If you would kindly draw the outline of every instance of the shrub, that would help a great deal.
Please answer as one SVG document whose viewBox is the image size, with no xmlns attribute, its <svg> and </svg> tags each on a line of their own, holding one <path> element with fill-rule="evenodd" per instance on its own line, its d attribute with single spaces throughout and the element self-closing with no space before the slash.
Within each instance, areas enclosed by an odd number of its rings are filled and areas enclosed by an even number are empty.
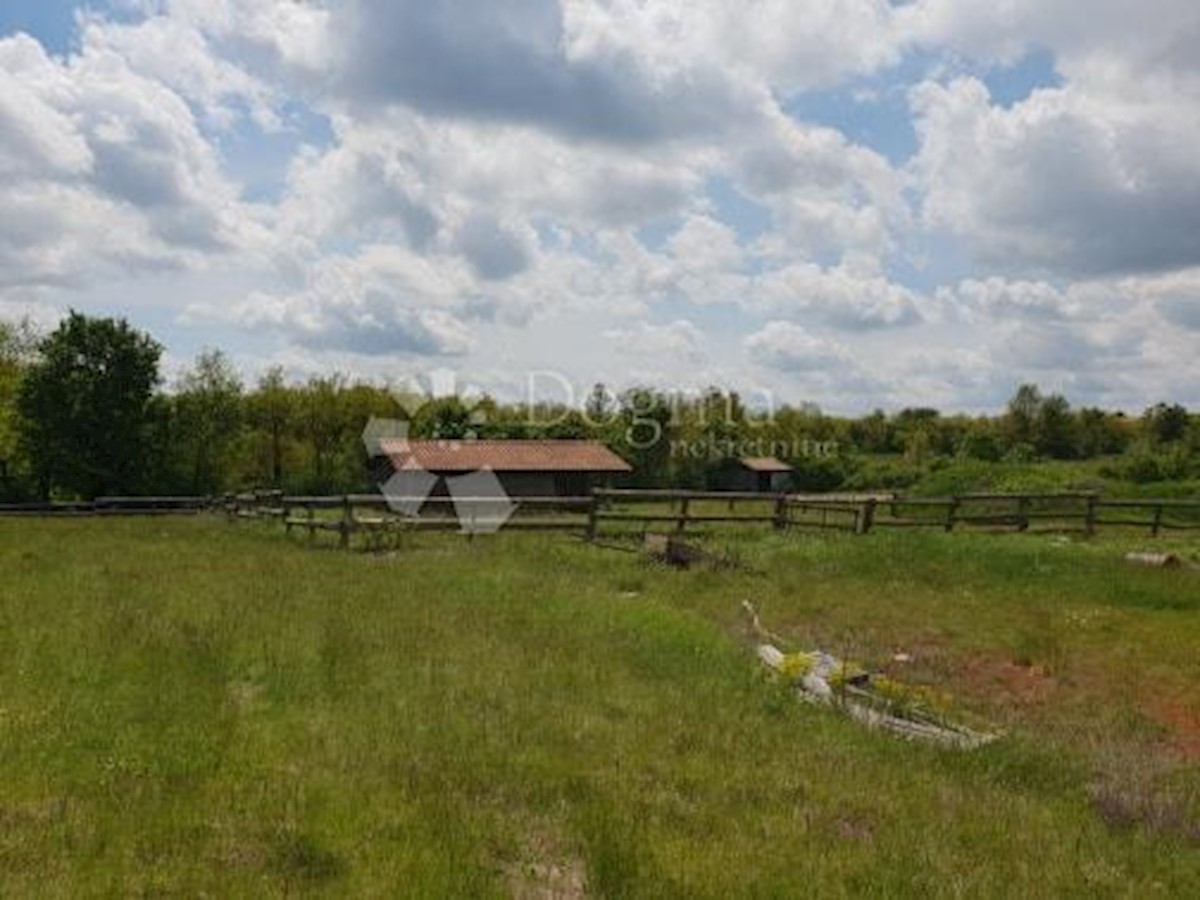
<svg viewBox="0 0 1200 900">
<path fill-rule="evenodd" d="M 1038 455 L 1035 447 L 1031 444 L 1024 442 L 1020 442 L 1013 445 L 1005 454 L 1003 458 L 1003 462 L 1018 463 L 1030 463 L 1036 461 Z"/>
<path fill-rule="evenodd" d="M 1138 484 L 1142 484 L 1165 481 L 1177 481 L 1187 478 L 1195 468 L 1195 461 L 1184 445 L 1174 444 L 1162 449 L 1156 449 L 1149 444 L 1144 442 L 1136 445 L 1112 468 L 1118 478 Z"/>
</svg>

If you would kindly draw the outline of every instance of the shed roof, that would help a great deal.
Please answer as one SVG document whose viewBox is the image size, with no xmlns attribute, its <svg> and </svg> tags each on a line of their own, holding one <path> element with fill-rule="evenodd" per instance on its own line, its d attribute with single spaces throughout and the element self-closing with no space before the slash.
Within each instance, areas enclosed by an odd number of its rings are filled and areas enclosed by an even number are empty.
<svg viewBox="0 0 1200 900">
<path fill-rule="evenodd" d="M 751 471 L 765 473 L 785 473 L 793 471 L 793 467 L 774 457 L 744 457 L 739 460 L 743 467 Z"/>
<path fill-rule="evenodd" d="M 380 448 L 397 469 L 417 467 L 432 472 L 468 472 L 488 468 L 498 472 L 628 473 L 632 467 L 600 442 L 581 440 L 465 440 L 461 441 L 384 439 Z"/>
</svg>

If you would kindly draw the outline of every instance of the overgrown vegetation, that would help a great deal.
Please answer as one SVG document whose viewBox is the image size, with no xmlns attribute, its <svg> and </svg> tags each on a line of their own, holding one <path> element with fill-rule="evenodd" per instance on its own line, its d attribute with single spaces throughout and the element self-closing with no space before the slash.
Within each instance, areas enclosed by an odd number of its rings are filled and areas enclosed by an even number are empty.
<svg viewBox="0 0 1200 900">
<path fill-rule="evenodd" d="M 104 894 L 497 896 L 565 884 L 598 896 L 1194 896 L 1200 884 L 1200 705 L 1200 599 L 1195 572 L 1130 569 L 1119 560 L 1128 538 L 1079 542 L 1015 535 L 879 534 L 868 540 L 772 535 L 721 538 L 754 565 L 744 570 L 678 572 L 556 536 L 506 535 L 466 543 L 449 536 L 416 536 L 394 558 L 320 551 L 263 526 L 202 520 L 0 522 L 0 782 L 0 894 L 70 896 Z M 761 676 L 739 603 L 748 596 L 791 646 L 824 648 L 929 690 L 1008 733 L 1003 741 L 969 754 L 903 742 L 802 703 Z M 1177 541 L 1164 546 L 1200 562 L 1200 545 Z"/>
<path fill-rule="evenodd" d="M 1034 385 L 1020 385 L 1003 415 L 988 417 L 945 415 L 926 407 L 848 418 L 825 415 L 812 403 L 767 410 L 748 406 L 739 395 L 716 389 L 687 397 L 641 387 L 615 395 L 598 384 L 581 409 L 551 403 L 501 404 L 488 397 L 413 397 L 384 384 L 355 383 L 339 374 L 291 384 L 277 368 L 248 388 L 222 353 L 208 350 L 173 384 L 161 384 L 154 341 L 121 323 L 72 315 L 53 334 L 37 339 L 28 328 L 0 327 L 0 498 L 92 496 L 98 493 L 210 494 L 228 490 L 274 487 L 293 493 L 329 493 L 370 489 L 361 433 L 369 417 L 407 418 L 416 437 L 591 438 L 602 440 L 634 464 L 633 486 L 717 487 L 732 457 L 777 455 L 796 467 L 792 488 L 802 491 L 890 489 L 928 493 L 987 489 L 1102 488 L 1111 492 L 1182 493 L 1200 488 L 1200 421 L 1180 405 L 1158 404 L 1137 417 L 1092 408 L 1074 409 L 1062 395 L 1043 395 Z"/>
</svg>

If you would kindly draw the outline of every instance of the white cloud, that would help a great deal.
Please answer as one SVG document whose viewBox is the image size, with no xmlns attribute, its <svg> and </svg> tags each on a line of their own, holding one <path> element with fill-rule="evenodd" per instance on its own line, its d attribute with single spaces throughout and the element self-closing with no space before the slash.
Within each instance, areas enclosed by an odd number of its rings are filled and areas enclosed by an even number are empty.
<svg viewBox="0 0 1200 900">
<path fill-rule="evenodd" d="M 1044 271 L 1068 275 L 1170 270 L 1200 261 L 1200 158 L 1189 150 L 1200 141 L 1200 118 L 1185 114 L 1189 108 L 1161 102 L 1134 106 L 1098 100 L 1073 87 L 1039 91 L 1009 110 L 991 105 L 986 88 L 975 79 L 961 79 L 946 85 L 927 83 L 913 93 L 922 148 L 914 165 L 925 189 L 924 212 L 928 224 L 962 234 L 985 265 L 1008 271 Z"/>
<path fill-rule="evenodd" d="M 527 269 L 532 263 L 536 238 L 531 229 L 518 223 L 503 223 L 496 216 L 486 213 L 476 212 L 466 218 L 458 227 L 455 237 L 455 248 L 467 259 L 478 278 L 488 281 L 505 280 Z"/>
<path fill-rule="evenodd" d="M 690 321 L 681 319 L 664 325 L 654 325 L 643 322 L 632 328 L 607 330 L 604 335 L 616 352 L 627 355 L 671 360 L 677 362 L 697 363 L 703 361 L 706 355 L 704 348 L 706 341 L 705 334 Z"/>
<path fill-rule="evenodd" d="M 590 0 L 564 0 L 563 6 L 568 53 L 576 57 L 628 54 L 659 77 L 695 66 L 697 60 L 719 64 L 724 71 L 734 71 L 786 95 L 833 84 L 845 76 L 868 72 L 897 59 L 901 50 L 893 34 L 893 8 L 886 0 L 811 0 L 800 7 L 787 0 L 661 0 L 655 3 L 621 0 L 597 3 Z"/>
<path fill-rule="evenodd" d="M 473 310 L 463 296 L 471 281 L 464 273 L 433 264 L 400 247 L 390 246 L 368 246 L 353 257 L 328 257 L 311 268 L 304 288 L 290 293 L 258 292 L 235 304 L 194 304 L 187 313 L 191 322 L 227 321 L 249 329 L 264 329 L 280 333 L 304 347 L 366 355 L 462 355 L 474 347 L 475 339 L 466 320 Z"/>
<path fill-rule="evenodd" d="M 81 16 L 72 54 L 53 58 L 30 37 L 0 37 L 0 304 L 110 305 L 117 293 L 162 318 L 190 303 L 184 326 L 245 355 L 387 372 L 388 361 L 455 354 L 496 374 L 538 363 L 660 381 L 758 377 L 848 409 L 879 403 L 991 404 L 1029 376 L 1123 403 L 1145 392 L 1187 401 L 1198 382 L 1186 376 L 1200 319 L 1200 58 L 1195 53 L 1200 13 L 1184 0 L 1150 0 L 1131 29 L 1124 0 L 986 3 L 981 0 L 688 0 L 122 0 L 122 20 L 95 11 Z M 789 99 L 834 86 L 867 100 L 854 114 L 871 117 L 910 87 L 911 67 L 887 68 L 915 49 L 928 76 L 910 95 L 920 153 L 903 170 L 835 128 L 794 118 Z M 1016 65 L 1032 50 L 1046 51 L 1061 81 L 1004 108 L 983 87 L 997 64 Z M 230 172 L 278 168 L 282 190 L 250 205 Z"/>
<path fill-rule="evenodd" d="M 6 180 L 33 176 L 68 177 L 86 175 L 95 163 L 90 148 L 68 113 L 56 108 L 55 99 L 63 94 L 68 85 L 57 83 L 52 65 L 37 42 L 27 36 L 20 35 L 0 43 L 0 176 Z"/>
<path fill-rule="evenodd" d="M 853 365 L 853 356 L 846 347 L 834 341 L 816 336 L 803 327 L 783 321 L 774 321 L 768 323 L 759 331 L 747 338 L 744 345 L 747 352 L 762 365 L 788 372 L 811 373 L 835 373 Z"/>
<path fill-rule="evenodd" d="M 134 72 L 120 54 L 105 46 L 86 42 L 80 54 L 64 59 L 51 59 L 34 39 L 18 35 L 0 40 L 0 199 L 6 213 L 0 224 L 0 278 L 9 285 L 83 283 L 101 273 L 193 266 L 208 256 L 259 241 L 262 237 L 221 168 L 217 153 L 201 133 L 186 102 L 162 83 Z"/>
<path fill-rule="evenodd" d="M 159 15 L 131 24 L 118 24 L 89 13 L 83 20 L 81 40 L 84 54 L 119 56 L 130 70 L 164 85 L 201 108 L 208 123 L 218 127 L 231 127 L 247 108 L 258 125 L 273 130 L 281 125 L 277 109 L 282 101 L 280 92 L 229 59 L 218 55 L 204 31 L 182 18 Z"/>
<path fill-rule="evenodd" d="M 163 14 L 201 29 L 204 33 L 230 46 L 230 54 L 245 59 L 250 67 L 284 79 L 297 79 L 304 87 L 314 80 L 320 80 L 332 63 L 334 37 L 337 32 L 333 6 L 320 0 L 175 0 L 135 0 L 152 12 Z"/>
<path fill-rule="evenodd" d="M 816 319 L 829 326 L 849 331 L 858 331 L 918 324 L 922 319 L 917 295 L 877 273 L 856 271 L 848 265 L 826 270 L 812 264 L 795 264 L 769 273 L 761 277 L 751 308 L 761 308 L 774 314 L 795 318 Z"/>
<path fill-rule="evenodd" d="M 932 48 L 948 48 L 971 57 L 1013 63 L 1031 49 L 1045 46 L 1055 52 L 1061 68 L 1073 77 L 1088 72 L 1127 66 L 1160 74 L 1166 71 L 1200 71 L 1200 64 L 1192 50 L 1200 19 L 1200 10 L 1184 0 L 1146 0 L 1137 6 L 1136 27 L 1131 27 L 1131 8 L 1127 0 L 1007 0 L 1001 4 L 990 0 L 916 0 L 896 11 L 897 38 L 906 43 L 919 43 Z"/>
</svg>

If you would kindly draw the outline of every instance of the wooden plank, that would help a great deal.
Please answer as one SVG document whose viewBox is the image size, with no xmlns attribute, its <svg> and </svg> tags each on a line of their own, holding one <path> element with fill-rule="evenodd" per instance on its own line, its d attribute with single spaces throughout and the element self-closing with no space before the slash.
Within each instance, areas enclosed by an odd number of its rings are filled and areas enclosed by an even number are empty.
<svg viewBox="0 0 1200 900">
<path fill-rule="evenodd" d="M 747 515 L 693 514 L 684 516 L 679 513 L 636 513 L 602 512 L 597 515 L 599 521 L 654 522 L 677 522 L 685 519 L 689 522 L 770 523 L 775 521 L 774 515 Z"/>
<path fill-rule="evenodd" d="M 779 496 L 774 493 L 764 493 L 725 491 L 700 491 L 657 489 L 640 490 L 634 489 L 598 489 L 596 491 L 599 497 L 625 500 L 635 502 L 649 502 L 677 500 L 748 501 L 772 502 Z"/>
<path fill-rule="evenodd" d="M 1132 499 L 1128 498 L 1114 499 L 1107 499 L 1101 498 L 1096 501 L 1096 505 L 1101 508 L 1151 508 L 1160 506 L 1167 509 L 1179 510 L 1181 509 L 1200 510 L 1200 500 L 1143 498 Z"/>
<path fill-rule="evenodd" d="M 902 519 L 888 517 L 890 518 L 877 518 L 874 523 L 874 527 L 925 527 L 945 529 L 946 525 L 945 520 L 939 519 L 922 520 L 916 519 Z"/>
</svg>

